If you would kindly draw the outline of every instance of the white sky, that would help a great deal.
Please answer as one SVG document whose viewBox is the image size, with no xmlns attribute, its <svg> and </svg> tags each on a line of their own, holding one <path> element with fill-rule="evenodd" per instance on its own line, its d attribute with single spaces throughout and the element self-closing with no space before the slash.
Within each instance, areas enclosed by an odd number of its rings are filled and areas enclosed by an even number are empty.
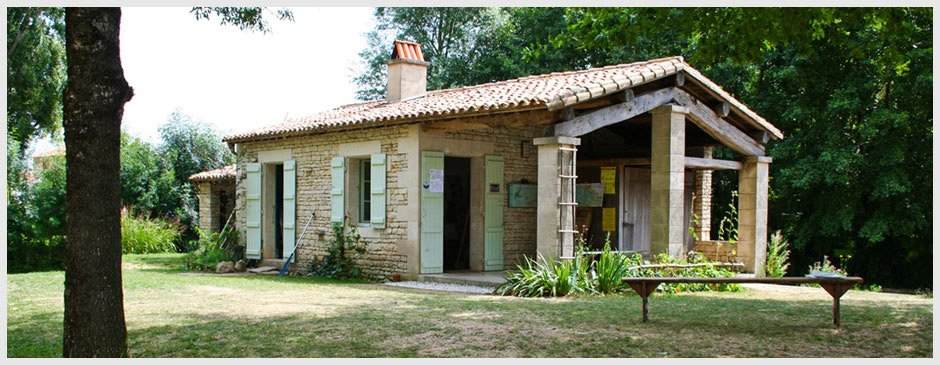
<svg viewBox="0 0 940 365">
<path fill-rule="evenodd" d="M 291 22 L 278 20 L 271 14 L 267 21 L 272 31 L 266 34 L 240 30 L 237 26 L 219 24 L 218 18 L 197 21 L 188 7 L 172 8 L 124 7 L 122 11 L 121 38 L 121 57 L 126 80 L 134 88 L 135 96 L 125 107 L 122 127 L 131 134 L 151 142 L 159 141 L 158 128 L 176 108 L 196 119 L 210 123 L 225 134 L 243 131 L 283 121 L 286 115 L 297 117 L 355 102 L 354 69 L 359 67 L 358 54 L 366 45 L 364 33 L 374 28 L 373 8 L 292 8 L 295 20 Z M 54 148 L 47 140 L 35 143 L 34 153 Z"/>
</svg>

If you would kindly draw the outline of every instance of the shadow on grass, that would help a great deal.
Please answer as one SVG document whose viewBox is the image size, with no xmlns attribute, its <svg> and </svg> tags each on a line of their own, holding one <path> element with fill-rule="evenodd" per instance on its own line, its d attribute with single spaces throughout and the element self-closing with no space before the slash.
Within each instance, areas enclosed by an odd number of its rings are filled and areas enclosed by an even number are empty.
<svg viewBox="0 0 940 365">
<path fill-rule="evenodd" d="M 641 323 L 640 298 L 632 295 L 547 299 L 532 299 L 423 292 L 296 277 L 246 276 L 224 278 L 249 281 L 260 296 L 274 296 L 281 283 L 309 282 L 309 306 L 293 302 L 280 309 L 275 303 L 260 313 L 237 310 L 204 314 L 183 306 L 169 306 L 174 323 L 148 325 L 156 320 L 128 315 L 136 325 L 129 329 L 128 348 L 133 357 L 427 357 L 712 357 L 717 356 L 830 357 L 891 357 L 932 356 L 932 312 L 929 305 L 899 308 L 873 301 L 843 300 L 841 330 L 831 327 L 831 300 L 822 290 L 819 299 L 785 300 L 744 297 L 737 294 L 652 296 L 649 323 Z M 11 320 L 8 329 L 9 356 L 60 356 L 61 317 L 52 312 Z M 251 290 L 218 303 L 221 308 L 234 301 L 253 301 Z M 326 287 L 341 286 L 343 293 Z"/>
</svg>

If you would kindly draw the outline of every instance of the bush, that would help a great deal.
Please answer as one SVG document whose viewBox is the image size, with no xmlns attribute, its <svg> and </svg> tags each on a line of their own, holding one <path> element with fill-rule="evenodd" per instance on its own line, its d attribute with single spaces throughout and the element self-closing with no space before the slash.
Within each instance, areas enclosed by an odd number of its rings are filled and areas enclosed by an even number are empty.
<svg viewBox="0 0 940 365">
<path fill-rule="evenodd" d="M 19 143 L 8 137 L 7 156 L 7 181 L 8 185 L 7 198 L 7 255 L 16 260 L 9 260 L 7 270 L 12 273 L 47 270 L 61 270 L 65 268 L 65 187 L 66 179 L 65 160 L 61 157 L 54 157 L 46 169 L 38 169 L 32 172 L 37 180 L 28 180 L 29 166 Z"/>
<path fill-rule="evenodd" d="M 678 277 L 701 278 L 729 278 L 734 276 L 734 272 L 712 265 L 703 265 L 702 266 L 648 269 L 637 269 L 633 276 L 642 277 Z M 729 291 L 734 292 L 742 290 L 739 284 L 697 283 L 663 283 L 658 287 L 657 291 L 668 293 L 707 291 Z M 686 260 L 681 260 L 663 253 L 656 256 L 655 261 L 659 264 L 686 265 L 707 264 L 718 263 L 707 261 L 702 253 L 692 251 L 687 254 Z M 637 253 L 634 259 L 641 259 Z"/>
<path fill-rule="evenodd" d="M 590 286 L 582 280 L 585 276 L 576 275 L 580 268 L 575 266 L 581 260 L 568 260 L 556 261 L 539 254 L 536 261 L 525 256 L 523 264 L 517 266 L 518 270 L 507 272 L 506 282 L 496 288 L 495 293 L 501 295 L 512 295 L 524 297 L 557 297 L 586 291 Z"/>
<path fill-rule="evenodd" d="M 199 240 L 190 242 L 190 246 L 197 248 L 189 253 L 184 257 L 183 269 L 193 271 L 213 271 L 218 263 L 236 261 L 240 260 L 244 258 L 244 247 L 237 244 L 238 240 L 238 231 L 233 229 L 229 229 L 218 233 L 202 231 L 199 227 L 193 227 L 199 236 Z"/>
<path fill-rule="evenodd" d="M 790 265 L 788 261 L 790 253 L 788 249 L 789 244 L 782 236 L 780 231 L 776 231 L 771 237 L 770 241 L 767 247 L 765 270 L 766 277 L 783 277 L 786 273 L 787 269 Z"/>
<path fill-rule="evenodd" d="M 355 226 L 348 226 L 348 216 L 344 216 L 344 221 L 342 225 L 333 225 L 333 231 L 331 236 L 327 242 L 327 254 L 321 258 L 316 258 L 311 262 L 310 271 L 315 276 L 327 278 L 355 278 L 361 276 L 361 269 L 355 266 L 355 259 L 346 256 L 347 250 L 361 254 L 365 253 L 365 242 L 361 237 Z"/>
<path fill-rule="evenodd" d="M 179 239 L 180 233 L 180 228 L 176 224 L 159 219 L 153 219 L 142 216 L 135 216 L 126 209 L 124 209 L 121 216 L 122 240 L 122 254 L 136 254 L 157 253 L 176 252 L 176 247 L 175 242 Z"/>
<path fill-rule="evenodd" d="M 583 253 L 584 241 L 579 237 L 575 259 L 557 261 L 538 255 L 537 261 L 526 257 L 521 265 L 517 265 L 517 270 L 508 272 L 505 278 L 506 282 L 496 288 L 495 293 L 501 295 L 510 295 L 526 297 L 550 297 L 580 294 L 604 294 L 615 293 L 625 289 L 629 286 L 621 282 L 623 277 L 661 277 L 668 276 L 691 277 L 733 277 L 733 272 L 708 265 L 684 268 L 673 268 L 657 269 L 641 267 L 650 263 L 637 253 L 631 257 L 610 251 L 609 235 L 602 252 L 594 261 Z M 661 292 L 672 293 L 694 291 L 738 291 L 741 287 L 737 284 L 711 284 L 663 283 L 656 289 Z M 708 263 L 700 253 L 690 252 L 687 260 L 679 260 L 663 254 L 657 256 L 656 261 L 661 264 L 675 264 L 679 265 Z"/>
</svg>

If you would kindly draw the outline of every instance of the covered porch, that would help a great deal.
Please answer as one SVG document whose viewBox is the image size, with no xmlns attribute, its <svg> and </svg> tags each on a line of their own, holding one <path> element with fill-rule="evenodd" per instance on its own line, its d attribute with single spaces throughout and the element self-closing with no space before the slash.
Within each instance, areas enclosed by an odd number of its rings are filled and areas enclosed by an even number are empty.
<svg viewBox="0 0 940 365">
<path fill-rule="evenodd" d="M 772 138 L 783 138 L 778 130 L 694 70 L 681 70 L 674 74 L 614 92 L 596 92 L 599 97 L 582 97 L 573 102 L 553 105 L 564 116 L 562 122 L 553 125 L 549 136 L 537 138 L 533 141 L 538 148 L 538 252 L 546 257 L 573 258 L 576 235 L 580 230 L 595 249 L 599 249 L 608 236 L 613 250 L 642 253 L 648 258 L 664 253 L 678 258 L 710 242 L 711 190 L 712 170 L 727 169 L 738 170 L 738 239 L 734 258 L 745 264 L 746 270 L 761 276 L 765 259 L 767 234 L 767 198 L 770 158 L 764 155 L 764 145 Z M 737 160 L 713 159 L 713 148 L 725 145 L 743 156 Z M 593 193 L 585 194 L 582 190 L 595 188 Z"/>
</svg>

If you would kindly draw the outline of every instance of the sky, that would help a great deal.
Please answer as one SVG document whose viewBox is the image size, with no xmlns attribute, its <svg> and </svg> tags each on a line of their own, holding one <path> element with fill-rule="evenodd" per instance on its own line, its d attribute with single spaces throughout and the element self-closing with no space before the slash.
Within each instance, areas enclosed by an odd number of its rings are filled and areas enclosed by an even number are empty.
<svg viewBox="0 0 940 365">
<path fill-rule="evenodd" d="M 364 33 L 374 28 L 373 8 L 292 8 L 295 22 L 277 20 L 272 14 L 268 17 L 269 33 L 244 31 L 233 25 L 220 25 L 218 18 L 196 20 L 187 7 L 175 8 L 124 7 L 122 11 L 121 34 L 121 58 L 126 79 L 136 94 L 125 106 L 122 127 L 132 135 L 154 143 L 159 141 L 158 127 L 177 109 L 195 119 L 209 123 L 225 134 L 244 131 L 280 122 L 287 117 L 299 117 L 355 102 L 355 88 L 352 79 L 360 68 L 358 53 L 367 45 Z M 35 145 L 34 152 L 40 152 L 54 148 L 48 140 Z"/>
</svg>

